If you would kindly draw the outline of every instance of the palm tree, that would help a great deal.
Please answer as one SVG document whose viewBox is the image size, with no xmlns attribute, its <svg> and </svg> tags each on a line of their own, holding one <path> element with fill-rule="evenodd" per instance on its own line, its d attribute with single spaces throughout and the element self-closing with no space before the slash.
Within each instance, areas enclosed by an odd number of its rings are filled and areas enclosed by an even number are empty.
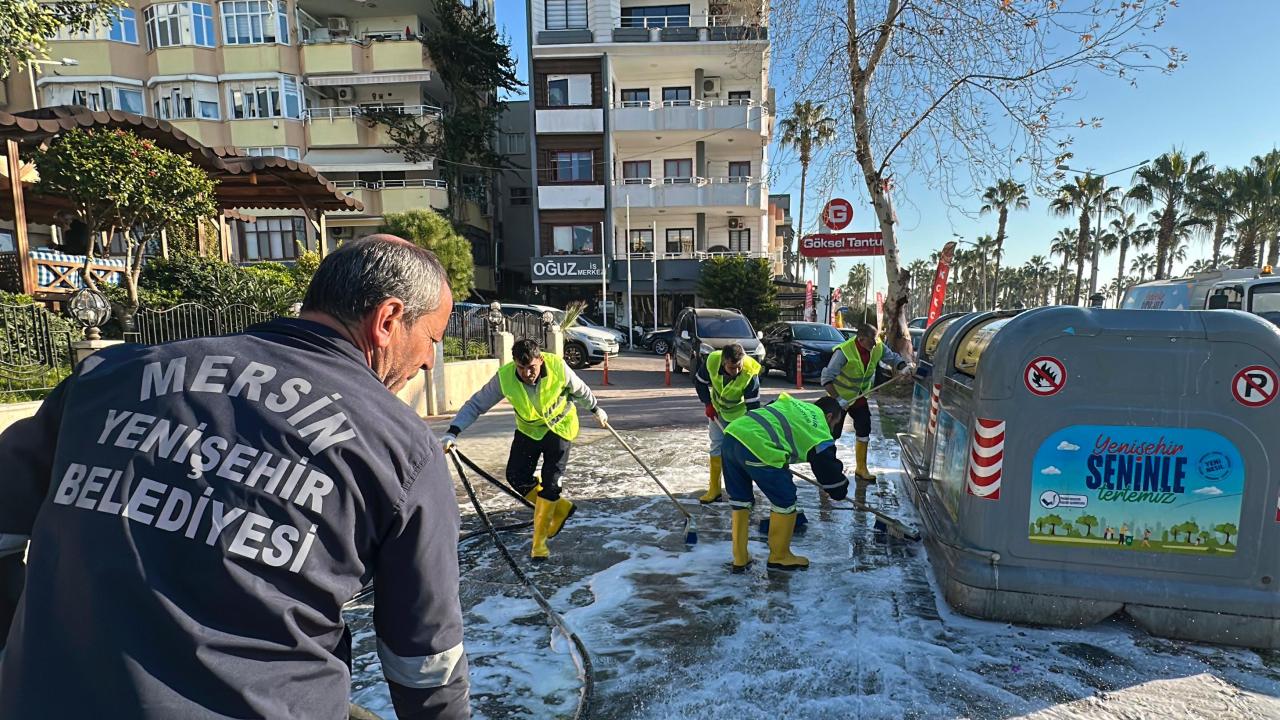
<svg viewBox="0 0 1280 720">
<path fill-rule="evenodd" d="M 1136 213 L 1122 213 L 1110 222 L 1107 234 L 1114 239 L 1113 249 L 1118 249 L 1118 268 L 1116 278 L 1121 280 L 1125 279 L 1125 263 L 1127 251 L 1132 247 L 1136 250 L 1141 249 L 1147 244 L 1150 234 L 1149 230 L 1145 224 L 1138 224 Z M 1125 288 L 1122 284 L 1118 289 L 1121 294 Z"/>
<path fill-rule="evenodd" d="M 1148 273 L 1154 274 L 1156 265 L 1156 258 L 1149 253 L 1141 253 L 1133 259 L 1130 269 L 1130 271 L 1139 273 L 1138 283 L 1145 282 Z"/>
<path fill-rule="evenodd" d="M 1079 251 L 1078 230 L 1071 228 L 1065 228 L 1060 230 L 1051 243 L 1050 250 L 1050 255 L 1061 255 L 1062 261 L 1058 282 L 1055 286 L 1055 299 L 1058 304 L 1064 304 L 1062 299 L 1065 294 L 1065 288 L 1061 278 L 1067 273 L 1068 263 L 1076 259 Z M 1076 292 L 1076 299 L 1079 295 L 1079 285 L 1077 281 Z M 1073 299 L 1072 305 L 1078 301 Z"/>
<path fill-rule="evenodd" d="M 1195 189 L 1191 202 L 1193 212 L 1211 226 L 1211 257 L 1209 261 L 1209 268 L 1217 268 L 1221 261 L 1221 253 L 1225 239 L 1225 235 L 1232 217 L 1232 196 L 1231 175 L 1226 172 L 1217 172 L 1212 177 Z"/>
<path fill-rule="evenodd" d="M 1042 255 L 1032 255 L 1022 267 L 1033 282 L 1035 305 L 1043 306 L 1048 304 L 1048 291 L 1049 285 L 1048 281 L 1053 269 L 1046 257 Z"/>
<path fill-rule="evenodd" d="M 804 220 L 807 172 L 815 151 L 832 142 L 836 136 L 836 124 L 834 119 L 826 115 L 824 104 L 802 101 L 794 104 L 790 116 L 780 121 L 779 126 L 782 132 L 781 143 L 795 149 L 798 153 L 802 169 L 799 216 L 799 224 L 796 235 L 798 242 L 805 232 Z M 799 279 L 799 252 L 796 253 L 797 265 L 794 275 Z"/>
<path fill-rule="evenodd" d="M 1063 216 L 1079 215 L 1079 229 L 1077 242 L 1075 297 L 1080 298 L 1086 256 L 1092 257 L 1092 266 L 1090 295 L 1096 290 L 1097 268 L 1097 249 L 1090 241 L 1091 217 L 1094 210 L 1100 206 L 1102 215 L 1119 211 L 1120 189 L 1116 187 L 1106 188 L 1104 177 L 1086 173 L 1059 188 L 1059 194 L 1049 203 L 1052 213 Z"/>
<path fill-rule="evenodd" d="M 995 280 L 992 290 L 992 297 L 998 298 L 1000 266 L 1004 241 L 1007 239 L 1006 228 L 1009 210 L 1028 210 L 1030 206 L 1025 185 L 1010 179 L 1002 179 L 992 186 L 987 187 L 982 196 L 983 203 L 979 214 L 997 212 L 997 232 L 995 238 L 996 259 L 995 268 Z"/>
<path fill-rule="evenodd" d="M 1175 148 L 1135 171 L 1129 197 L 1145 207 L 1159 206 L 1159 218 L 1156 240 L 1156 277 L 1160 280 L 1169 276 L 1172 265 L 1170 254 L 1177 216 L 1192 199 L 1198 188 L 1204 185 L 1213 177 L 1214 169 L 1208 162 L 1205 153 L 1201 152 L 1189 157 L 1180 149 Z"/>
<path fill-rule="evenodd" d="M 988 290 L 993 284 L 987 281 L 991 278 L 988 270 L 990 258 L 994 258 L 996 271 L 998 272 L 1002 252 L 999 248 L 997 240 L 988 234 L 976 238 L 973 252 L 975 256 L 976 264 L 975 270 L 978 276 L 980 301 L 981 301 L 980 309 L 986 310 L 994 307 L 997 299 L 994 293 L 988 295 Z"/>
</svg>

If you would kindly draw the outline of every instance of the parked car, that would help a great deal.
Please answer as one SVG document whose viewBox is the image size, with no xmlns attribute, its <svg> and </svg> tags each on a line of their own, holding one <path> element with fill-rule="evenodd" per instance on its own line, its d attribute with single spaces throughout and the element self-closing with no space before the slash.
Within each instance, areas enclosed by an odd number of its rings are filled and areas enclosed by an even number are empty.
<svg viewBox="0 0 1280 720">
<path fill-rule="evenodd" d="M 856 336 L 856 329 L 852 328 L 839 328 L 838 331 L 842 336 L 845 340 L 854 339 Z"/>
<path fill-rule="evenodd" d="M 650 350 L 660 356 L 669 354 L 673 348 L 674 328 L 659 328 L 645 333 L 641 341 L 641 347 Z"/>
<path fill-rule="evenodd" d="M 626 343 L 626 334 L 621 330 L 604 326 L 588 316 L 581 314 L 575 320 L 575 324 L 607 333 L 614 337 L 615 341 L 621 345 Z"/>
<path fill-rule="evenodd" d="M 677 373 L 687 370 L 694 373 L 708 354 L 733 342 L 741 343 L 746 352 L 757 360 L 763 362 L 766 350 L 760 340 L 764 335 L 754 331 L 749 321 L 740 312 L 731 309 L 685 308 L 677 318 L 673 342 L 674 368 Z"/>
<path fill-rule="evenodd" d="M 602 363 L 607 355 L 611 357 L 617 355 L 620 349 L 614 332 L 576 323 L 565 329 L 564 358 L 567 364 L 575 370 Z M 533 305 L 503 304 L 501 308 L 503 313 L 510 318 L 522 315 L 536 317 L 540 323 L 543 312 L 550 312 L 555 323 L 563 323 L 565 316 L 564 311 L 549 306 Z"/>
<path fill-rule="evenodd" d="M 928 326 L 928 321 L 926 317 L 916 317 L 909 321 L 908 325 L 908 329 L 914 351 L 918 354 L 920 347 L 920 343 Z"/>
<path fill-rule="evenodd" d="M 784 376 L 794 377 L 797 357 L 801 359 L 803 377 L 817 377 L 829 362 L 837 346 L 845 341 L 845 336 L 833 326 L 819 323 L 793 322 L 776 323 L 765 329 L 763 340 L 766 352 L 763 371 L 780 370 Z"/>
</svg>

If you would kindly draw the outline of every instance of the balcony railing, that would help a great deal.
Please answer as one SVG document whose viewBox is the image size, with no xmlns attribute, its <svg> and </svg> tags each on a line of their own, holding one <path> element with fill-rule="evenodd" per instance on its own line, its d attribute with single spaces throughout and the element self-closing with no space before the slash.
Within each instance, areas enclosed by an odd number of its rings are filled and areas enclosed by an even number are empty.
<svg viewBox="0 0 1280 720">
<path fill-rule="evenodd" d="M 435 179 L 411 179 L 409 180 L 392 180 L 374 181 L 352 180 L 340 180 L 332 181 L 335 187 L 339 189 L 356 189 L 375 190 L 405 188 L 432 188 L 447 189 L 447 181 Z"/>
<path fill-rule="evenodd" d="M 767 27 L 756 16 L 736 15 L 672 15 L 674 16 L 619 17 L 612 34 L 612 42 L 683 42 L 768 40 Z M 550 33 L 539 33 L 539 43 L 556 42 Z"/>
<path fill-rule="evenodd" d="M 754 17 L 749 20 L 747 15 L 718 15 L 701 14 L 697 15 L 677 15 L 634 17 L 619 17 L 619 27 L 626 29 L 649 28 L 692 28 L 719 27 L 746 27 L 760 24 Z"/>
<path fill-rule="evenodd" d="M 634 185 L 641 185 L 651 187 L 656 187 L 660 185 L 690 185 L 701 187 L 712 185 L 737 184 L 759 184 L 763 182 L 762 178 L 751 176 L 705 177 L 698 176 L 685 177 L 676 176 L 659 178 L 650 177 L 636 178 L 625 178 L 613 181 L 613 186 Z"/>
<path fill-rule="evenodd" d="M 670 260 L 696 260 L 700 261 L 722 257 L 742 257 L 772 259 L 781 260 L 781 253 L 772 253 L 762 250 L 748 250 L 744 251 L 720 251 L 712 252 L 706 251 L 664 252 L 658 253 L 657 260 L 661 261 Z M 654 252 L 633 252 L 629 256 L 632 261 L 653 261 Z M 619 251 L 615 247 L 615 252 L 612 257 L 613 260 L 626 260 L 627 256 L 625 248 Z"/>
<path fill-rule="evenodd" d="M 611 109 L 641 109 L 656 110 L 673 107 L 692 107 L 698 109 L 706 109 L 720 107 L 745 107 L 749 108 L 758 107 L 769 113 L 769 105 L 752 99 L 698 99 L 696 100 L 660 100 L 624 101 L 611 104 Z"/>
<path fill-rule="evenodd" d="M 304 117 L 307 121 L 324 120 L 330 121 L 363 118 L 366 110 L 393 113 L 404 115 L 421 116 L 428 115 L 437 117 L 442 115 L 442 109 L 438 107 L 429 105 L 408 105 L 402 106 L 370 107 L 348 106 L 308 108 L 304 113 Z"/>
</svg>

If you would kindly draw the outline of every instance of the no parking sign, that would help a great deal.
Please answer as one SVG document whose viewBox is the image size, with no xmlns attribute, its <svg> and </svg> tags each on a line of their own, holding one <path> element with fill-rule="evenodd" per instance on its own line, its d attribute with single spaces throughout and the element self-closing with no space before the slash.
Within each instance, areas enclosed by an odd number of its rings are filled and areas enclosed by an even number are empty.
<svg viewBox="0 0 1280 720">
<path fill-rule="evenodd" d="M 1244 406 L 1253 408 L 1262 407 L 1274 400 L 1280 385 L 1275 371 L 1268 367 L 1259 365 L 1252 365 L 1242 369 L 1235 374 L 1232 384 L 1232 393 L 1235 400 Z"/>
</svg>

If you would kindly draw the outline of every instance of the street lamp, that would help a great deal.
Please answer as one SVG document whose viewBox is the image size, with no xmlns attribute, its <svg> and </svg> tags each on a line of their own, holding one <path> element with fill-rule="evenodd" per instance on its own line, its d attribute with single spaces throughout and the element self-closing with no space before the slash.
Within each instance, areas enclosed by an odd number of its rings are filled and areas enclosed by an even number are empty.
<svg viewBox="0 0 1280 720">
<path fill-rule="evenodd" d="M 27 67 L 29 78 L 33 110 L 39 109 L 39 102 L 35 78 L 34 65 L 41 65 L 66 66 L 79 66 L 79 61 L 73 58 L 65 57 L 57 60 L 32 59 L 27 61 Z"/>
<path fill-rule="evenodd" d="M 108 300 L 101 292 L 85 287 L 72 294 L 67 303 L 67 312 L 84 330 L 84 338 L 91 341 L 100 339 L 99 327 L 109 319 L 111 314 L 111 308 Z"/>
<path fill-rule="evenodd" d="M 1151 159 L 1146 159 L 1140 162 L 1115 170 L 1104 173 L 1096 173 L 1092 170 L 1080 170 L 1064 164 L 1055 165 L 1057 170 L 1077 173 L 1101 178 L 1103 182 L 1103 189 L 1105 193 L 1105 180 L 1108 176 L 1140 167 L 1149 163 Z M 1094 231 L 1096 236 L 1101 233 L 1103 218 L 1103 195 L 1100 194 L 1098 200 L 1098 216 Z M 1096 277 L 1096 273 L 1091 268 L 1091 277 Z M 1091 265 L 1096 265 L 1091 258 Z M 1092 296 L 1089 302 L 1093 302 Z"/>
</svg>

